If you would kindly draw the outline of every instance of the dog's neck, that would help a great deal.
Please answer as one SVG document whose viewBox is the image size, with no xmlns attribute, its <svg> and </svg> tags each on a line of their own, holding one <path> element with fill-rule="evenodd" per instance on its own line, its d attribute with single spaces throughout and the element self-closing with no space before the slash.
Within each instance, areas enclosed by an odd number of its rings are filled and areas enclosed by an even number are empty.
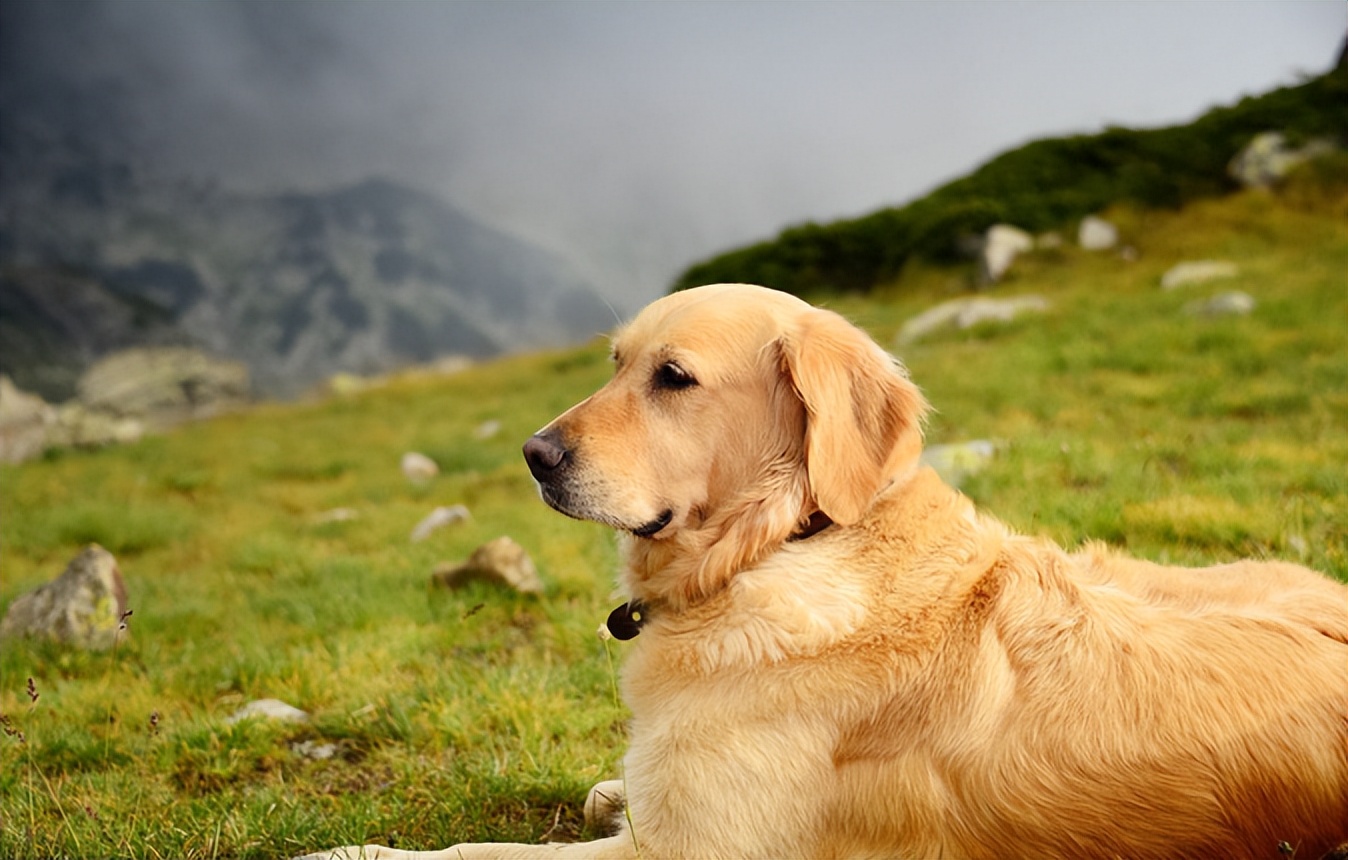
<svg viewBox="0 0 1348 860">
<path fill-rule="evenodd" d="M 837 524 L 813 502 L 803 474 L 773 500 L 752 500 L 735 508 L 736 515 L 709 518 L 702 527 L 661 539 L 626 538 L 621 585 L 631 600 L 642 603 L 650 612 L 681 611 L 723 591 L 739 571 L 754 565 L 789 542 L 800 542 L 845 526 Z M 895 487 L 911 479 L 915 468 L 909 466 L 882 487 L 876 499 L 895 491 Z"/>
</svg>

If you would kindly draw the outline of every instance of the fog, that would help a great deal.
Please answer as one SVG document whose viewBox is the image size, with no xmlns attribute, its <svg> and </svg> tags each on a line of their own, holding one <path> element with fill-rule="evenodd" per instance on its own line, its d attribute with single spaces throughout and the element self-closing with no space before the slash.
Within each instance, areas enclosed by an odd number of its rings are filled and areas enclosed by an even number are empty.
<svg viewBox="0 0 1348 860">
<path fill-rule="evenodd" d="M 770 236 L 787 224 L 856 215 L 913 198 L 1016 144 L 1044 136 L 1097 131 L 1109 124 L 1148 127 L 1187 121 L 1205 110 L 1329 69 L 1344 37 L 1348 6 L 1337 2 L 1142 3 L 332 3 L 300 2 L 5 3 L 3 42 L 6 74 L 53 75 L 84 85 L 113 83 L 134 107 L 129 139 L 146 163 L 165 174 L 212 178 L 237 189 L 326 188 L 378 175 L 431 191 L 478 218 L 565 255 L 619 307 L 628 310 L 662 291 L 685 265 L 720 250 Z"/>
</svg>

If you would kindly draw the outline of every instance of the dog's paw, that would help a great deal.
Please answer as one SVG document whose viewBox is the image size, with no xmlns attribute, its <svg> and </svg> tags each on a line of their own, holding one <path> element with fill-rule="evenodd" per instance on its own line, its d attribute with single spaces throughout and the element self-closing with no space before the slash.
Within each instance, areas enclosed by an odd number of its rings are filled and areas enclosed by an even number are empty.
<svg viewBox="0 0 1348 860">
<path fill-rule="evenodd" d="M 625 804 L 624 785 L 621 780 L 609 780 L 595 785 L 588 794 L 584 808 L 585 825 L 594 829 L 607 829 L 614 825 L 616 817 L 623 811 Z"/>
<path fill-rule="evenodd" d="M 347 846 L 311 853 L 293 858 L 291 860 L 378 860 L 384 855 L 379 846 L 369 845 L 365 846 Z"/>
</svg>

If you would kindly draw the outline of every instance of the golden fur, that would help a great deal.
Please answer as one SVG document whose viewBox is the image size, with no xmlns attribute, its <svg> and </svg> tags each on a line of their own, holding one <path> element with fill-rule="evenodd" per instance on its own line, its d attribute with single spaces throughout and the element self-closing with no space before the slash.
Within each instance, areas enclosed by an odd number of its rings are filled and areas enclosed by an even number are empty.
<svg viewBox="0 0 1348 860">
<path fill-rule="evenodd" d="M 1015 535 L 918 464 L 925 400 L 896 362 L 842 318 L 775 291 L 719 284 L 671 295 L 646 308 L 614 341 L 614 380 L 545 428 L 526 448 L 545 499 L 562 512 L 627 530 L 622 588 L 646 605 L 647 624 L 627 649 L 622 690 L 633 715 L 624 783 L 634 831 L 577 845 L 467 845 L 425 854 L 366 848 L 366 857 L 919 858 L 1173 857 L 1278 858 L 1280 841 L 1312 859 L 1348 839 L 1348 588 L 1304 567 L 1252 561 L 1199 570 L 1170 568 L 1118 556 L 1099 546 L 1071 554 L 1046 541 Z M 834 524 L 801 538 L 822 511 Z"/>
</svg>

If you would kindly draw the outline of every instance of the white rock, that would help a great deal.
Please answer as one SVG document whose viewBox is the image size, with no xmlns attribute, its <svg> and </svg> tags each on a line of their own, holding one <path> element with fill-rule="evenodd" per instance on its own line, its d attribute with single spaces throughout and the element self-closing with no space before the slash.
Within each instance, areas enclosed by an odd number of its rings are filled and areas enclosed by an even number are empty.
<svg viewBox="0 0 1348 860">
<path fill-rule="evenodd" d="M 337 746 L 332 743 L 321 743 L 317 741 L 310 740 L 290 744 L 291 751 L 300 757 L 315 760 L 325 760 L 333 757 L 337 752 Z"/>
<path fill-rule="evenodd" d="M 314 516 L 313 521 L 316 524 L 323 524 L 335 522 L 343 522 L 356 519 L 359 515 L 356 510 L 348 507 L 339 507 L 322 512 Z"/>
<path fill-rule="evenodd" d="M 1018 254 L 1034 250 L 1034 239 L 1030 234 L 1016 227 L 1005 224 L 996 224 L 989 228 L 985 236 L 980 257 L 981 279 L 987 283 L 994 283 L 1001 280 Z"/>
<path fill-rule="evenodd" d="M 1080 222 L 1078 233 L 1078 245 L 1085 250 L 1106 250 L 1112 248 L 1118 243 L 1119 237 L 1117 229 L 1112 223 L 1096 216 L 1088 216 Z"/>
<path fill-rule="evenodd" d="M 273 719 L 288 722 L 306 722 L 310 719 L 307 713 L 280 700 L 268 698 L 249 702 L 225 720 L 226 724 L 234 724 L 246 719 L 252 718 Z"/>
<path fill-rule="evenodd" d="M 1291 169 L 1305 161 L 1332 152 L 1336 148 L 1331 140 L 1321 138 L 1309 141 L 1301 148 L 1288 147 L 1284 134 L 1277 132 L 1265 132 L 1255 136 L 1240 153 L 1235 156 L 1228 166 L 1228 174 L 1247 188 L 1271 188 L 1284 178 Z"/>
<path fill-rule="evenodd" d="M 401 457 L 401 469 L 407 478 L 415 482 L 427 481 L 435 477 L 439 472 L 438 466 L 432 459 L 418 452 L 407 452 Z"/>
<path fill-rule="evenodd" d="M 1169 290 L 1180 286 L 1233 277 L 1239 274 L 1239 268 L 1233 262 L 1213 260 L 1201 260 L 1199 261 L 1187 261 L 1176 264 L 1166 271 L 1161 278 L 1161 289 Z"/>
<path fill-rule="evenodd" d="M 969 477 L 980 472 L 992 461 L 996 454 L 996 444 L 988 440 L 973 440 L 968 442 L 928 446 L 922 453 L 920 462 L 931 467 L 949 484 L 958 487 Z"/>
<path fill-rule="evenodd" d="M 433 511 L 420 521 L 411 533 L 410 538 L 412 542 L 419 542 L 425 540 L 436 530 L 452 524 L 464 521 L 470 518 L 470 513 L 467 508 L 462 505 L 436 507 Z"/>
<path fill-rule="evenodd" d="M 1187 304 L 1184 309 L 1185 314 L 1203 317 L 1242 316 L 1250 314 L 1254 310 L 1256 303 L 1254 299 L 1246 293 L 1238 291 L 1231 291 L 1216 295 L 1208 299 Z"/>
<path fill-rule="evenodd" d="M 500 432 L 502 425 L 500 421 L 495 419 L 491 419 L 480 424 L 474 431 L 474 437 L 479 440 L 484 440 L 489 439 L 495 436 Z"/>
<path fill-rule="evenodd" d="M 1003 299 L 976 297 L 952 300 L 938 305 L 907 321 L 902 327 L 896 338 L 899 344 L 911 343 L 936 331 L 948 328 L 967 329 L 985 321 L 1007 322 L 1023 312 L 1042 312 L 1050 306 L 1047 300 L 1037 294 Z"/>
</svg>

